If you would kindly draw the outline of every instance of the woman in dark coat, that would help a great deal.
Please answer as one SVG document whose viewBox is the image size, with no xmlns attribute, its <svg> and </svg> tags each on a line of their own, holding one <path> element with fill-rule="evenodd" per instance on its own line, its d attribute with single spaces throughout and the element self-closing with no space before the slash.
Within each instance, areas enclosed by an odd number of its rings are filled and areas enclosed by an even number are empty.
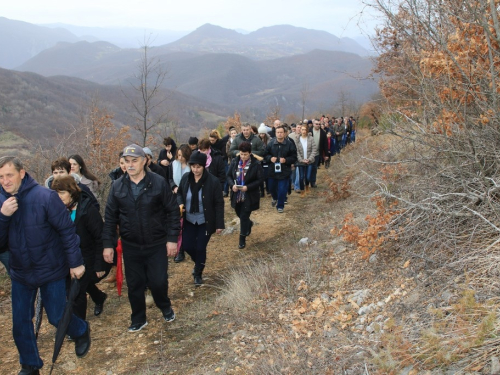
<svg viewBox="0 0 500 375">
<path fill-rule="evenodd" d="M 206 170 L 213 175 L 218 178 L 221 185 L 221 192 L 224 188 L 225 182 L 226 182 L 225 163 L 221 153 L 218 149 L 213 147 L 208 139 L 203 139 L 198 143 L 199 151 L 207 155 L 207 159 Z"/>
<path fill-rule="evenodd" d="M 75 300 L 73 311 L 75 315 L 85 320 L 87 307 L 87 292 L 95 303 L 94 314 L 97 316 L 101 314 L 107 295 L 98 288 L 95 284 L 101 280 L 109 271 L 110 265 L 104 262 L 103 255 L 103 245 L 102 240 L 103 220 L 98 210 L 92 203 L 91 198 L 88 193 L 80 189 L 71 175 L 54 179 L 50 189 L 56 190 L 60 198 L 67 208 L 70 216 L 76 227 L 76 232 L 80 238 L 80 247 L 86 268 L 86 272 L 80 280 L 80 292 Z"/>
<path fill-rule="evenodd" d="M 250 235 L 253 223 L 250 219 L 251 212 L 260 208 L 260 195 L 259 188 L 262 183 L 264 178 L 263 169 L 260 163 L 251 153 L 251 143 L 247 142 L 243 142 L 238 146 L 239 155 L 232 160 L 227 176 L 227 182 L 231 192 L 230 194 L 231 204 L 240 220 L 240 228 L 239 249 L 246 247 L 246 236 Z"/>
<path fill-rule="evenodd" d="M 203 284 L 202 273 L 205 267 L 207 246 L 211 236 L 214 233 L 220 234 L 224 228 L 224 201 L 221 186 L 218 179 L 209 173 L 205 168 L 207 160 L 207 155 L 195 150 L 192 154 L 189 160 L 191 171 L 183 175 L 177 191 L 177 201 L 184 215 L 182 238 L 182 246 L 185 252 L 190 255 L 195 264 L 193 270 L 194 282 L 197 287 Z"/>
</svg>

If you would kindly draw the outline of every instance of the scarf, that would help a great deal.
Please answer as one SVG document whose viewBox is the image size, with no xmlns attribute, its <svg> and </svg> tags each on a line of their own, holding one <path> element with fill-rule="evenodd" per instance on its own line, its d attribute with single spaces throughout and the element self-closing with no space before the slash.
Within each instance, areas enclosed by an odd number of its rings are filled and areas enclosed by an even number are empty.
<svg viewBox="0 0 500 375">
<path fill-rule="evenodd" d="M 179 186 L 182 177 L 185 173 L 189 173 L 190 169 L 189 165 L 185 165 L 187 166 L 183 170 L 181 162 L 177 160 L 176 160 L 171 164 L 172 166 L 172 178 L 176 186 Z"/>
<path fill-rule="evenodd" d="M 238 165 L 237 176 L 237 177 L 236 181 L 237 185 L 245 185 L 245 176 L 251 163 L 250 159 L 249 159 L 243 162 L 240 158 Z M 236 202 L 239 203 L 244 201 L 245 199 L 245 192 L 240 190 L 238 190 L 236 197 Z"/>
<path fill-rule="evenodd" d="M 207 157 L 207 160 L 205 168 L 208 168 L 210 165 L 212 161 L 211 152 L 211 148 L 209 148 L 207 154 L 206 153 Z"/>
<path fill-rule="evenodd" d="M 199 211 L 199 192 L 203 184 L 204 184 L 208 177 L 208 172 L 204 169 L 202 176 L 198 182 L 195 182 L 194 175 L 191 171 L 189 174 L 188 179 L 189 189 L 191 190 L 192 198 L 191 197 L 190 213 L 198 213 Z"/>
</svg>

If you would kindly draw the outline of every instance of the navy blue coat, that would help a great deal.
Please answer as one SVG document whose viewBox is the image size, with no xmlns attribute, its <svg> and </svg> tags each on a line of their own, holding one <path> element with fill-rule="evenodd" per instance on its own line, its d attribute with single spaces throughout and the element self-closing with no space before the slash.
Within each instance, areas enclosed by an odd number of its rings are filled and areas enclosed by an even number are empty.
<svg viewBox="0 0 500 375">
<path fill-rule="evenodd" d="M 75 268 L 84 264 L 80 248 L 80 241 L 66 208 L 56 192 L 39 185 L 27 172 L 16 195 L 18 202 L 18 210 L 10 217 L 3 215 L 0 211 L 0 248 L 8 245 L 10 252 L 10 271 L 12 279 L 30 287 L 36 288 L 47 283 L 61 279 L 67 276 L 70 268 Z M 12 195 L 0 189 L 0 206 Z"/>
</svg>

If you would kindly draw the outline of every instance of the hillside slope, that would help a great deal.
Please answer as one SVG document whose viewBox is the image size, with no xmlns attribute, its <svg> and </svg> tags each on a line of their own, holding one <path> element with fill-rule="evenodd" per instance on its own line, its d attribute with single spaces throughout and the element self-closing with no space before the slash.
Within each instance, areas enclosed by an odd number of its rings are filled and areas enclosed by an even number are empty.
<svg viewBox="0 0 500 375">
<path fill-rule="evenodd" d="M 47 78 L 33 73 L 21 72 L 0 69 L 0 129 L 12 132 L 18 136 L 29 141 L 44 140 L 50 141 L 56 132 L 60 134 L 77 125 L 90 102 L 91 98 L 98 98 L 100 105 L 111 113 L 115 115 L 114 120 L 117 126 L 122 126 L 133 122 L 130 102 L 124 97 L 124 92 L 132 98 L 134 94 L 130 86 L 126 85 L 122 87 L 118 86 L 102 85 L 80 79 L 62 76 Z M 222 118 L 233 113 L 226 113 L 217 105 L 190 97 L 177 92 L 166 90 L 164 92 L 168 99 L 160 110 L 164 113 L 168 113 L 170 119 L 177 121 L 184 130 L 197 134 L 202 127 L 215 125 L 204 122 L 198 111 L 206 111 Z"/>
</svg>

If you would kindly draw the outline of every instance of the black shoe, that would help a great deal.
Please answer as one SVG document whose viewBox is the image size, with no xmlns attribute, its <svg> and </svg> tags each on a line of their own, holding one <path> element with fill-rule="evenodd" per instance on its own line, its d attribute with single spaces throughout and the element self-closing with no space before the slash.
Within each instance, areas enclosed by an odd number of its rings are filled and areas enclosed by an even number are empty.
<svg viewBox="0 0 500 375">
<path fill-rule="evenodd" d="M 194 284 L 195 286 L 199 286 L 203 285 L 203 281 L 201 273 L 200 275 L 194 275 Z"/>
<path fill-rule="evenodd" d="M 192 274 L 194 278 L 194 282 L 195 286 L 199 286 L 203 285 L 202 273 L 204 269 L 205 266 L 203 265 L 195 265 Z"/>
<path fill-rule="evenodd" d="M 317 188 L 317 187 L 316 183 L 311 183 L 311 188 Z"/>
<path fill-rule="evenodd" d="M 265 193 L 266 192 L 262 191 L 261 192 L 260 198 L 261 196 L 262 198 L 265 197 Z"/>
<path fill-rule="evenodd" d="M 163 311 L 163 316 L 165 321 L 167 322 L 171 322 L 175 320 L 175 314 L 171 306 L 168 310 Z"/>
<path fill-rule="evenodd" d="M 19 371 L 19 375 L 39 375 L 39 369 L 35 367 L 27 365 L 22 365 L 22 368 L 20 372 Z"/>
<path fill-rule="evenodd" d="M 107 294 L 104 293 L 104 298 L 102 302 L 103 303 L 97 304 L 96 302 L 94 309 L 94 315 L 96 316 L 98 316 L 102 313 L 103 309 L 104 302 L 105 302 L 107 298 Z"/>
<path fill-rule="evenodd" d="M 148 325 L 147 321 L 142 323 L 131 324 L 128 329 L 128 332 L 136 332 L 140 331 L 145 327 Z"/>
<path fill-rule="evenodd" d="M 245 248 L 246 244 L 246 236 L 240 235 L 239 240 L 239 249 L 241 249 Z"/>
<path fill-rule="evenodd" d="M 174 259 L 174 262 L 177 263 L 181 262 L 185 260 L 185 254 L 183 249 L 180 249 L 179 252 Z"/>
<path fill-rule="evenodd" d="M 224 192 L 223 195 L 223 197 L 228 197 L 228 193 L 226 192 Z"/>
<path fill-rule="evenodd" d="M 85 332 L 81 337 L 75 338 L 75 352 L 77 357 L 81 358 L 85 356 L 88 352 L 90 348 L 91 344 L 90 330 L 90 326 L 87 321 L 87 328 Z"/>
</svg>

